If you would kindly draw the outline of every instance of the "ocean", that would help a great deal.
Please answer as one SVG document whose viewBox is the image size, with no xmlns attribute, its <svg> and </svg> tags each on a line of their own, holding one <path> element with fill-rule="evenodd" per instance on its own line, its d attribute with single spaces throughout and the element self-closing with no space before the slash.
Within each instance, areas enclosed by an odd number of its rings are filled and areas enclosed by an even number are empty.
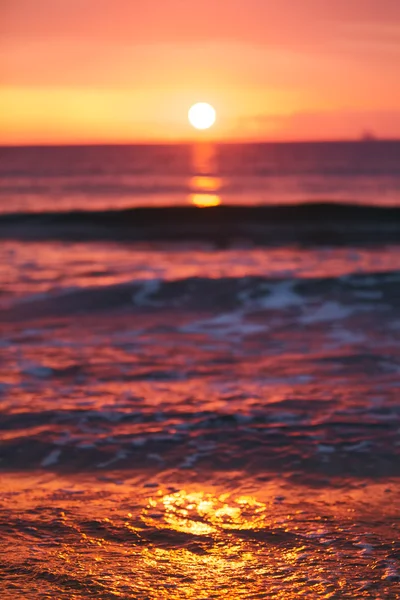
<svg viewBox="0 0 400 600">
<path fill-rule="evenodd" d="M 200 599 L 399 599 L 400 565 L 400 141 L 365 140 L 356 142 L 272 144 L 225 144 L 0 148 L 0 599 Z"/>
</svg>

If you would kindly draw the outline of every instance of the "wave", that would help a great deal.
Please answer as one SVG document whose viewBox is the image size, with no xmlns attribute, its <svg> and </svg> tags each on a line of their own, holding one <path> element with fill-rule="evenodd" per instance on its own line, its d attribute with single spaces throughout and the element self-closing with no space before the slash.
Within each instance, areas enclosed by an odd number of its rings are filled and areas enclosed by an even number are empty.
<svg viewBox="0 0 400 600">
<path fill-rule="evenodd" d="M 310 245 L 358 245 L 374 243 L 397 243 L 400 238 L 400 208 L 371 206 L 339 203 L 320 202 L 288 205 L 248 206 L 217 206 L 202 210 L 191 206 L 153 207 L 143 207 L 117 210 L 23 213 L 9 213 L 0 216 L 0 239 L 57 240 L 87 241 L 91 240 L 130 241 L 205 241 L 222 245 L 245 239 L 263 245 L 305 244 Z"/>
<path fill-rule="evenodd" d="M 347 318 L 354 312 L 375 309 L 380 305 L 387 309 L 391 307 L 396 310 L 398 306 L 398 293 L 400 282 L 400 271 L 348 275 L 336 278 L 271 279 L 262 277 L 232 277 L 214 278 L 192 277 L 172 281 L 151 279 L 96 287 L 72 288 L 57 293 L 27 297 L 16 302 L 13 306 L 0 311 L 0 320 L 14 320 L 55 316 L 60 317 L 97 312 L 154 310 L 203 311 L 223 314 L 210 324 L 214 329 L 230 330 L 232 314 L 236 311 L 278 311 L 306 309 L 301 321 L 304 325 Z"/>
</svg>

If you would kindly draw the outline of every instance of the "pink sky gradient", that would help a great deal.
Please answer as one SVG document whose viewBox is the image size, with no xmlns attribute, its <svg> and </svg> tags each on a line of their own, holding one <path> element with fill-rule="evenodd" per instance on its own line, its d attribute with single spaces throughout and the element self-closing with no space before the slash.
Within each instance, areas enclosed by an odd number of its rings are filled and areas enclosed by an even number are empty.
<svg viewBox="0 0 400 600">
<path fill-rule="evenodd" d="M 186 118 L 189 105 L 201 99 L 216 105 L 219 121 L 212 134 L 219 139 L 297 139 L 354 138 L 369 130 L 382 137 L 400 137 L 400 2 L 396 0 L 291 0 L 270 1 L 262 0 L 120 0 L 4 0 L 0 5 L 0 143 L 105 142 L 190 139 L 193 135 Z"/>
</svg>

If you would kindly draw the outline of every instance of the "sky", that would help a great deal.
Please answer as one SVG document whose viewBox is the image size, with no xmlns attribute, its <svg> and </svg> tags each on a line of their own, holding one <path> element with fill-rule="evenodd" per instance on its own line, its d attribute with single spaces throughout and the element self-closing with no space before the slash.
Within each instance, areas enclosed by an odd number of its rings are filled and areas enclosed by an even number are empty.
<svg viewBox="0 0 400 600">
<path fill-rule="evenodd" d="M 400 137 L 400 0 L 55 0 L 0 0 L 0 144 L 59 143 L 116 143 L 187 140 L 196 135 L 187 120 L 188 107 L 198 101 L 207 101 L 215 106 L 218 116 L 217 124 L 208 135 L 223 140 L 355 139 L 367 132 L 386 138 Z"/>
</svg>

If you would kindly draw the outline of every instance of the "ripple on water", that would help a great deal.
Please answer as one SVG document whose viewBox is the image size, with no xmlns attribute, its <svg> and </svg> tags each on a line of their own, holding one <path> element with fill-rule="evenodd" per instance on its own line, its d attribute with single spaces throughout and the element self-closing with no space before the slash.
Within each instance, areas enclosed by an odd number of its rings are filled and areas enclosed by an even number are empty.
<svg viewBox="0 0 400 600">
<path fill-rule="evenodd" d="M 138 478 L 128 478 L 121 472 L 109 479 L 62 477 L 58 480 L 41 474 L 7 476 L 2 501 L 2 528 L 5 534 L 4 553 L 1 564 L 4 598 L 12 598 L 15 589 L 33 599 L 35 595 L 82 598 L 94 595 L 99 598 L 127 597 L 148 598 L 244 598 L 351 597 L 369 598 L 372 592 L 389 597 L 398 581 L 398 539 L 393 525 L 399 516 L 398 506 L 394 501 L 399 491 L 397 482 L 393 480 L 378 484 L 338 480 L 325 488 L 294 485 L 272 477 L 257 485 L 243 473 L 232 474 L 220 473 L 203 482 L 189 477 L 182 482 L 169 472 L 157 482 L 146 481 L 146 471 Z"/>
</svg>

